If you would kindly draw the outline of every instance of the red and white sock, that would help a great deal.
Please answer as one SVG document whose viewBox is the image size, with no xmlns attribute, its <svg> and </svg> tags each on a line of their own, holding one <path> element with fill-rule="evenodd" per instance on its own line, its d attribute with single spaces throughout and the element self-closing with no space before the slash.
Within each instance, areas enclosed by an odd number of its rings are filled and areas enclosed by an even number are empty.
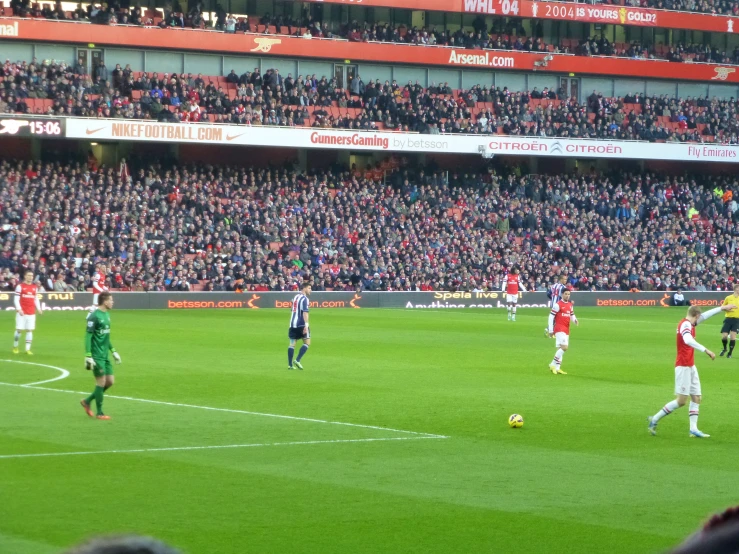
<svg viewBox="0 0 739 554">
<path fill-rule="evenodd" d="M 680 407 L 676 399 L 667 404 L 652 418 L 652 422 L 655 423 L 659 421 L 662 418 L 670 414 L 674 411 Z"/>
<path fill-rule="evenodd" d="M 553 359 L 552 364 L 556 365 L 557 368 L 559 368 L 564 354 L 564 352 L 561 348 L 557 350 Z"/>
<path fill-rule="evenodd" d="M 697 423 L 699 415 L 699 406 L 701 405 L 692 401 L 689 404 L 689 412 L 690 430 L 694 431 L 698 430 Z"/>
</svg>

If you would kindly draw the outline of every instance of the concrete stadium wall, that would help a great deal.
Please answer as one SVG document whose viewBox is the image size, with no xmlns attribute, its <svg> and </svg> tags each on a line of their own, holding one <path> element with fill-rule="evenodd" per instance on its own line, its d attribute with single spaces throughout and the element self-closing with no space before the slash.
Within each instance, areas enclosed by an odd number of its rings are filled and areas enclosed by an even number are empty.
<svg viewBox="0 0 739 554">
<path fill-rule="evenodd" d="M 497 292 L 315 292 L 310 296 L 311 308 L 339 308 L 456 309 L 467 308 L 500 309 L 505 308 L 505 294 Z M 290 308 L 295 292 L 263 292 L 225 293 L 220 292 L 176 293 L 114 292 L 115 308 L 124 310 L 163 309 L 247 309 Z M 658 292 L 630 293 L 614 292 L 575 292 L 572 296 L 576 306 L 609 307 L 669 307 L 672 293 Z M 92 303 L 92 293 L 43 293 L 39 295 L 44 309 L 57 311 L 84 310 Z M 694 304 L 704 306 L 717 306 L 730 293 L 726 292 L 710 292 L 704 293 L 686 292 L 684 296 Z M 518 304 L 519 308 L 539 308 L 548 307 L 548 298 L 544 292 L 520 293 Z M 14 310 L 12 293 L 0 293 L 0 310 Z"/>
</svg>

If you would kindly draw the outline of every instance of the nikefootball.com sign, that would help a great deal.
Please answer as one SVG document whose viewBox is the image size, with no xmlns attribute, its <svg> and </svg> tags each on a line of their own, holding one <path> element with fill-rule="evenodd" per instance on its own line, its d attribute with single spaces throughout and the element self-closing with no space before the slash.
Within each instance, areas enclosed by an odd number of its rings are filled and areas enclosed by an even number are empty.
<svg viewBox="0 0 739 554">
<path fill-rule="evenodd" d="M 300 127 L 244 126 L 191 123 L 163 123 L 144 121 L 137 122 L 113 120 L 70 118 L 66 121 L 66 137 L 72 139 L 151 142 L 167 142 L 295 148 L 323 148 L 354 151 L 437 152 L 481 155 L 542 156 L 581 158 L 627 159 L 728 162 L 739 162 L 739 146 L 727 145 L 675 143 L 653 143 L 630 141 L 581 140 L 554 138 L 536 138 L 492 135 L 426 135 L 411 133 L 342 131 L 333 129 L 319 130 Z"/>
</svg>

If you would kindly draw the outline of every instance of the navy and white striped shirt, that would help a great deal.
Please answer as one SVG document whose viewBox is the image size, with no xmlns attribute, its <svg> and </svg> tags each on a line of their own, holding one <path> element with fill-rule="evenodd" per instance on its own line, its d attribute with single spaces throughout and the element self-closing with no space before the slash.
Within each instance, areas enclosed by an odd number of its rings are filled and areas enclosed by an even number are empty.
<svg viewBox="0 0 739 554">
<path fill-rule="evenodd" d="M 309 301 L 307 295 L 300 293 L 293 298 L 291 312 L 290 327 L 293 328 L 303 327 L 306 325 L 304 317 L 304 313 L 309 313 Z"/>
<path fill-rule="evenodd" d="M 556 283 L 549 288 L 550 297 L 550 307 L 553 307 L 556 303 L 560 301 L 563 293 L 566 289 L 565 285 L 560 283 Z"/>
</svg>

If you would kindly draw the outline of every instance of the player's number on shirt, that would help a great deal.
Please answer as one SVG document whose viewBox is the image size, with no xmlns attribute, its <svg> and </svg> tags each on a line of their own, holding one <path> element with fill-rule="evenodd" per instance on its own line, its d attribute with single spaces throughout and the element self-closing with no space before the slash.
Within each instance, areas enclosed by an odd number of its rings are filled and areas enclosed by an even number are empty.
<svg viewBox="0 0 739 554">
<path fill-rule="evenodd" d="M 512 14 L 517 16 L 519 12 L 519 7 L 518 0 L 501 0 L 501 10 L 504 15 L 508 15 Z"/>
</svg>

